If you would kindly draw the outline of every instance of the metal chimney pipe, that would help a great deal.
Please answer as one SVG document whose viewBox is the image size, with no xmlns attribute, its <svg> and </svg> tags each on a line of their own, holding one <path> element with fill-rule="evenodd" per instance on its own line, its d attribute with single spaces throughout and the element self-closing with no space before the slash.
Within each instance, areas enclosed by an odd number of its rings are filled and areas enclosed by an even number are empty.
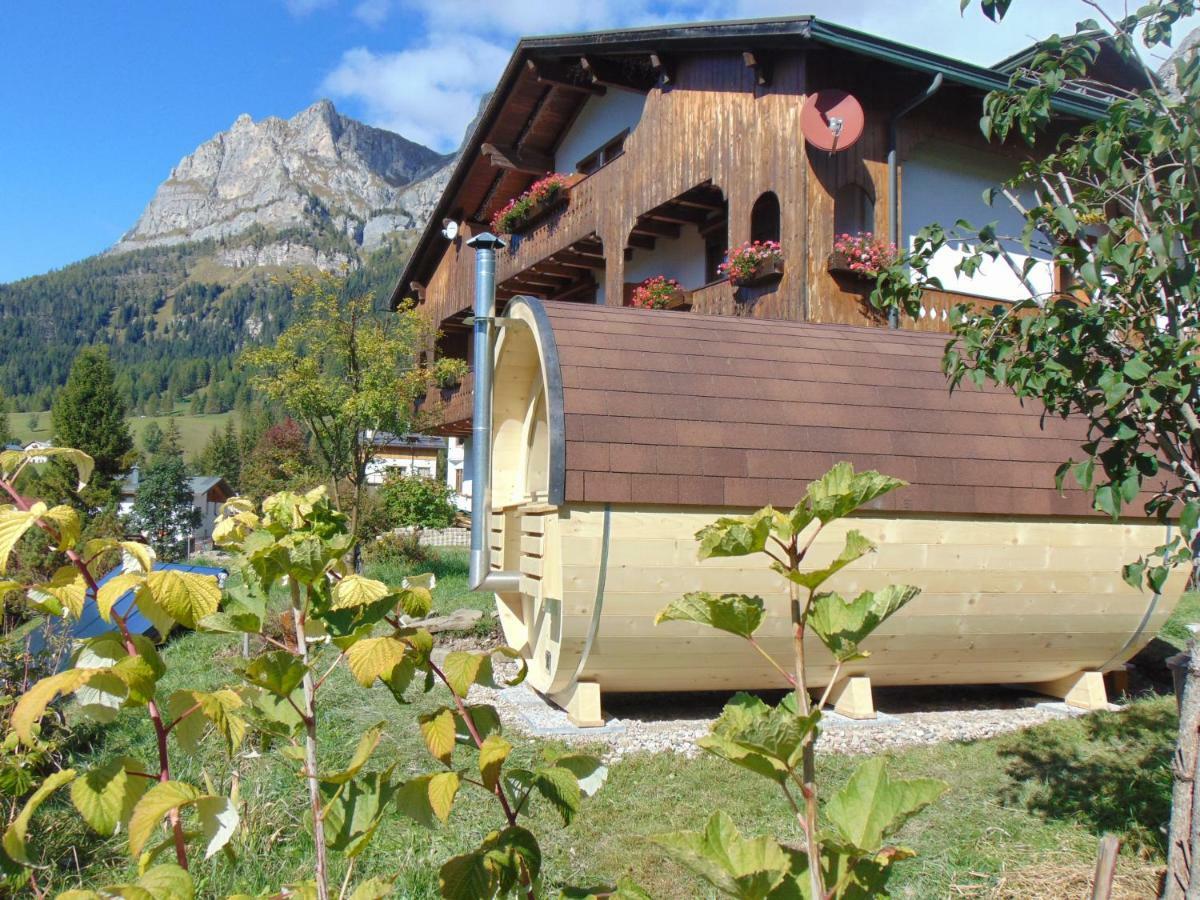
<svg viewBox="0 0 1200 900">
<path fill-rule="evenodd" d="M 492 424 L 492 406 L 495 322 L 495 251 L 506 246 L 501 238 L 484 231 L 470 239 L 466 244 L 476 250 L 474 316 L 472 442 L 471 451 L 472 479 L 470 552 L 469 559 L 469 587 L 471 591 L 513 592 L 519 590 L 519 572 L 491 572 L 487 537 L 491 510 Z"/>
</svg>

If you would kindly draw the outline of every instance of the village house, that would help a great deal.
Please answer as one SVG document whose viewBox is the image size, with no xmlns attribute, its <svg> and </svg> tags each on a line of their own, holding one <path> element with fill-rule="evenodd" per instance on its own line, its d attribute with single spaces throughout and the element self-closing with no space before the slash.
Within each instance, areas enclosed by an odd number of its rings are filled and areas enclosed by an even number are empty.
<svg viewBox="0 0 1200 900">
<path fill-rule="evenodd" d="M 421 406 L 437 413 L 440 433 L 468 442 L 463 487 L 476 501 L 482 569 L 471 577 L 495 592 L 506 639 L 530 661 L 530 682 L 583 721 L 599 721 L 599 691 L 772 687 L 778 676 L 716 636 L 651 622 L 655 609 L 687 590 L 747 590 L 769 598 L 771 623 L 763 640 L 787 646 L 787 611 L 774 574 L 696 566 L 693 533 L 722 512 L 794 504 L 808 482 L 841 458 L 912 482 L 855 526 L 895 549 L 881 553 L 859 586 L 907 580 L 926 592 L 879 633 L 880 652 L 856 667 L 835 694 L 840 711 L 870 716 L 869 680 L 892 684 L 1024 681 L 1086 707 L 1103 703 L 1103 673 L 1115 670 L 1151 636 L 1170 610 L 1122 585 L 1114 564 L 1158 543 L 1162 531 L 1147 523 L 1119 527 L 1097 519 L 1082 493 L 1057 494 L 1052 472 L 1081 438 L 1073 423 L 1043 423 L 1004 391 L 968 388 L 949 395 L 939 360 L 956 304 L 1011 304 L 1025 288 L 1002 260 L 966 278 L 953 272 L 963 248 L 948 246 L 933 261 L 943 289 L 925 291 L 917 316 L 888 321 L 866 302 L 873 285 L 834 251 L 840 235 L 863 235 L 907 249 L 924 225 L 996 221 L 999 234 L 1020 234 L 1022 222 L 1008 207 L 986 205 L 982 194 L 1017 172 L 1027 148 L 986 142 L 978 127 L 984 93 L 1005 86 L 1023 54 L 989 67 L 966 63 L 807 16 L 528 38 L 520 42 L 471 135 L 391 300 L 414 299 L 439 328 L 428 355 L 473 360 L 476 334 L 484 335 L 487 372 L 430 392 Z M 1091 74 L 1056 97 L 1057 128 L 1076 128 L 1104 108 L 1109 84 L 1138 85 L 1138 76 L 1105 51 Z M 470 437 L 477 381 L 491 397 L 487 471 L 472 478 Z M 777 257 L 750 278 L 731 280 L 724 265 L 731 251 L 751 242 L 778 244 Z M 1026 278 L 1043 295 L 1070 287 L 1035 241 Z M 671 310 L 630 309 L 638 290 L 661 276 L 672 288 Z M 1097 547 L 1069 578 L 1055 579 L 1059 545 Z M 477 258 L 494 250 L 495 329 L 487 296 L 476 306 L 477 285 L 492 283 Z"/>
<path fill-rule="evenodd" d="M 418 434 L 397 435 L 383 431 L 367 432 L 366 437 L 372 447 L 373 455 L 367 466 L 367 483 L 376 486 L 383 484 L 390 472 L 403 476 L 415 476 L 434 479 L 437 474 L 439 455 L 447 450 L 447 439 L 443 437 Z"/>
</svg>

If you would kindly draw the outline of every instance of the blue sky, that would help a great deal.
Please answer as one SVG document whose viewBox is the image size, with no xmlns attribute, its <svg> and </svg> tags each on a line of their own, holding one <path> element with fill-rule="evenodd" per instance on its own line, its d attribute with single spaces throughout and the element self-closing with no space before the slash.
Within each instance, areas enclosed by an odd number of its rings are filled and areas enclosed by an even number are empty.
<svg viewBox="0 0 1200 900">
<path fill-rule="evenodd" d="M 8 0 L 3 17 L 5 38 L 0 70 L 0 283 L 39 273 L 101 251 L 121 237 L 177 161 L 245 112 L 258 119 L 271 114 L 287 117 L 326 95 L 345 113 L 446 151 L 456 146 L 481 94 L 493 84 L 518 36 L 653 23 L 807 13 L 976 62 L 989 63 L 1054 30 L 1067 30 L 1086 10 L 1073 0 L 1016 0 L 1010 22 L 995 27 L 974 10 L 960 18 L 957 0 L 811 0 L 797 3 L 772 0 L 310 0 L 149 0 L 121 2 Z"/>
</svg>

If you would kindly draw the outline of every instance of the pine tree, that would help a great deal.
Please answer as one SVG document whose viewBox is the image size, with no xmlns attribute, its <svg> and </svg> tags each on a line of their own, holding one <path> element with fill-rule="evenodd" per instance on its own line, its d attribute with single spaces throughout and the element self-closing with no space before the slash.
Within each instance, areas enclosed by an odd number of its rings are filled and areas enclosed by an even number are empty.
<svg viewBox="0 0 1200 900">
<path fill-rule="evenodd" d="M 151 458 L 158 454 L 161 448 L 164 438 L 164 434 L 157 422 L 151 421 L 146 427 L 142 434 L 141 441 L 143 450 L 147 457 Z"/>
<path fill-rule="evenodd" d="M 193 506 L 193 498 L 183 457 L 177 448 L 168 451 L 169 437 L 159 454 L 151 461 L 140 480 L 132 514 L 132 522 L 145 536 L 161 561 L 176 561 L 186 557 L 192 532 L 199 523 L 200 511 Z"/>
<path fill-rule="evenodd" d="M 54 444 L 82 450 L 95 460 L 94 476 L 80 498 L 87 507 L 97 508 L 115 506 L 119 498 L 119 481 L 132 463 L 133 440 L 125 420 L 127 408 L 124 398 L 116 391 L 114 373 L 105 347 L 95 346 L 82 349 L 75 357 L 67 382 L 55 398 L 52 409 Z M 70 484 L 70 477 L 60 465 L 49 477 L 62 497 L 61 488 Z"/>
<path fill-rule="evenodd" d="M 4 400 L 3 393 L 0 391 L 0 449 L 2 449 L 14 440 L 14 436 L 10 424 L 7 410 L 8 408 L 7 404 Z"/>
<path fill-rule="evenodd" d="M 225 429 L 213 428 L 206 446 L 195 461 L 198 474 L 222 476 L 235 490 L 239 490 L 242 464 L 242 446 L 232 418 L 226 421 Z"/>
</svg>

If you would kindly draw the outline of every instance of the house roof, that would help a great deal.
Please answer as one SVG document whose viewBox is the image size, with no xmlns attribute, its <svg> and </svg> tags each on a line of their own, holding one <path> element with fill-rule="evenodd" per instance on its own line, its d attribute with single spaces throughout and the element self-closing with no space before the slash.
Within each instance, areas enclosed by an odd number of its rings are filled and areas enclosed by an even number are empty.
<svg viewBox="0 0 1200 900">
<path fill-rule="evenodd" d="M 220 476 L 202 475 L 188 478 L 189 488 L 193 494 L 203 494 L 208 493 L 211 489 L 219 484 L 225 483 L 225 479 Z M 225 484 L 225 488 L 228 493 L 233 493 L 228 484 Z"/>
<path fill-rule="evenodd" d="M 407 434 L 399 436 L 387 431 L 376 431 L 366 435 L 372 446 L 382 447 L 419 448 L 438 450 L 445 449 L 448 445 L 446 439 L 438 436 L 419 434 Z"/>
<path fill-rule="evenodd" d="M 519 297 L 509 302 L 509 313 L 526 306 L 533 315 L 547 369 L 549 415 L 563 424 L 551 438 L 550 503 L 630 503 L 749 507 L 794 505 L 809 483 L 841 459 L 909 481 L 910 486 L 880 499 L 879 508 L 940 515 L 1097 516 L 1084 492 L 1070 487 L 1063 496 L 1054 488 L 1056 466 L 1078 452 L 1086 430 L 1082 424 L 1040 414 L 1039 407 L 1023 405 L 1005 389 L 965 384 L 951 394 L 940 365 L 946 336 L 900 330 L 715 317 L 628 308 L 598 308 Z"/>
<path fill-rule="evenodd" d="M 840 49 L 921 73 L 942 74 L 946 81 L 985 92 L 1007 86 L 1009 72 L 973 64 L 851 29 L 809 15 L 660 26 L 521 38 L 495 89 L 466 139 L 447 184 L 390 298 L 395 307 L 408 292 L 410 283 L 421 278 L 436 263 L 437 255 L 431 255 L 441 237 L 442 220 L 454 213 L 457 197 L 478 163 L 483 142 L 507 143 L 523 135 L 527 117 L 542 105 L 540 100 L 528 98 L 520 110 L 507 108 L 528 61 L 581 54 L 604 57 L 632 58 L 716 49 L 779 48 L 791 49 L 819 45 Z M 1104 111 L 1106 99 L 1068 89 L 1056 94 L 1052 102 L 1060 113 L 1092 119 Z M 565 126 L 573 119 L 574 109 L 556 110 L 552 120 Z M 551 146 L 558 135 L 547 136 Z"/>
</svg>

